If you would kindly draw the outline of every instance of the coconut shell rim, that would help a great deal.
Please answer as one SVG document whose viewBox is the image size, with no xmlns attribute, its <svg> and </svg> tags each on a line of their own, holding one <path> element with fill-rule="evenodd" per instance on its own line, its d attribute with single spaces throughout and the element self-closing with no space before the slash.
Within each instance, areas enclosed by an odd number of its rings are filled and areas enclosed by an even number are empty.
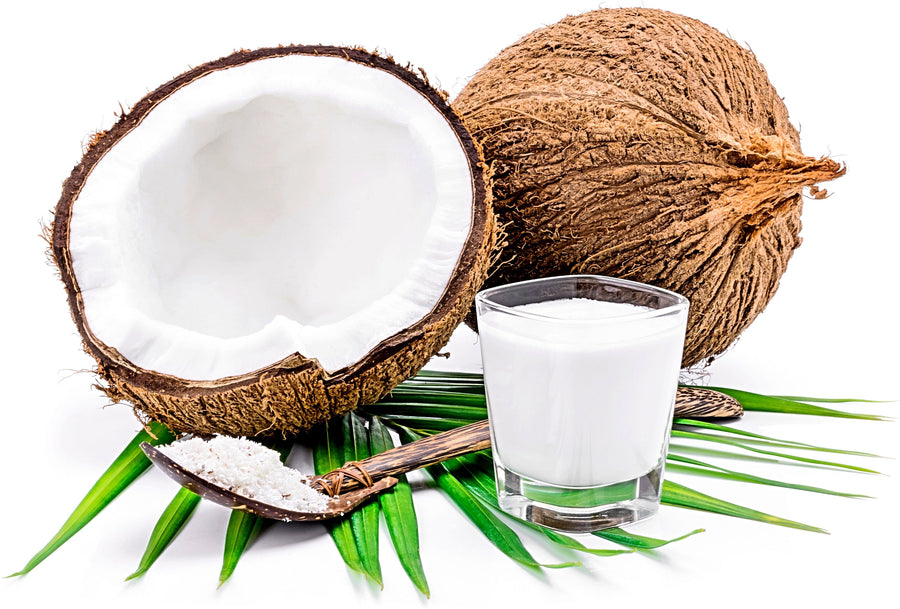
<svg viewBox="0 0 900 609">
<path fill-rule="evenodd" d="M 242 50 L 195 67 L 168 81 L 143 97 L 108 130 L 94 135 L 86 152 L 65 181 L 54 212 L 51 237 L 51 252 L 65 287 L 70 311 L 88 354 L 96 359 L 102 376 L 114 376 L 144 390 L 171 396 L 210 395 L 257 383 L 267 378 L 317 370 L 325 382 L 339 382 L 377 365 L 408 346 L 437 320 L 452 312 L 456 295 L 464 292 L 468 284 L 477 279 L 463 269 L 478 267 L 477 260 L 483 255 L 490 255 L 495 240 L 490 201 L 489 174 L 479 146 L 469 133 L 463 120 L 449 104 L 446 93 L 433 87 L 422 69 L 417 75 L 410 66 L 401 66 L 392 59 L 358 48 L 321 45 L 290 45 L 262 48 L 252 51 Z M 186 379 L 142 368 L 132 363 L 113 347 L 105 344 L 92 333 L 85 317 L 83 300 L 74 272 L 69 245 L 72 209 L 93 169 L 111 148 L 140 124 L 156 105 L 181 88 L 210 73 L 244 65 L 255 61 L 292 55 L 322 56 L 339 58 L 386 72 L 398 78 L 425 98 L 445 119 L 456 135 L 467 158 L 472 178 L 473 198 L 471 226 L 451 277 L 434 307 L 414 324 L 382 340 L 354 364 L 328 374 L 317 360 L 295 352 L 265 367 L 241 375 L 203 381 Z"/>
</svg>

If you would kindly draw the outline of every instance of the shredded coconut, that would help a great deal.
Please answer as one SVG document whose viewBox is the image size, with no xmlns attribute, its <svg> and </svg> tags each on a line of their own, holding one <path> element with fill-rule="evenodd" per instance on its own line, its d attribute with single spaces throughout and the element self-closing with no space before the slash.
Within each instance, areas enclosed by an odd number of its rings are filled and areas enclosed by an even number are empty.
<svg viewBox="0 0 900 609">
<path fill-rule="evenodd" d="M 303 512 L 321 511 L 327 508 L 328 498 L 308 485 L 309 478 L 298 471 L 284 466 L 277 452 L 251 440 L 217 435 L 211 439 L 191 438 L 165 446 L 158 446 L 158 450 L 183 467 L 210 482 L 241 496 L 289 510 Z"/>
</svg>

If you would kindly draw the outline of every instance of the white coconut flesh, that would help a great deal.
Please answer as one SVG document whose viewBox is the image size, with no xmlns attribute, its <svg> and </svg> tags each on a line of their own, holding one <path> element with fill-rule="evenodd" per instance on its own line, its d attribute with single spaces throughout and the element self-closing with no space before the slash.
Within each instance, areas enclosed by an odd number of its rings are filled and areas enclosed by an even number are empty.
<svg viewBox="0 0 900 609">
<path fill-rule="evenodd" d="M 426 98 L 392 74 L 333 57 L 287 56 L 260 60 L 208 74 L 171 94 L 104 155 L 87 179 L 72 209 L 69 248 L 87 323 L 94 336 L 140 368 L 191 380 L 212 380 L 251 373 L 298 352 L 333 372 L 360 361 L 380 342 L 423 319 L 441 298 L 463 249 L 472 222 L 473 180 L 467 156 L 450 124 Z"/>
</svg>

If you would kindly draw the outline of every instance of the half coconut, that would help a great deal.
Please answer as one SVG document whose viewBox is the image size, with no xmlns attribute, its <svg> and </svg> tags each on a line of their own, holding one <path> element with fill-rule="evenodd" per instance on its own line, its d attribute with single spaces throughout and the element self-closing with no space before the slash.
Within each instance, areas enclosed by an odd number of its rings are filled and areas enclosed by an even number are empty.
<svg viewBox="0 0 900 609">
<path fill-rule="evenodd" d="M 148 94 L 91 146 L 64 185 L 53 225 L 52 249 L 66 288 L 74 320 L 112 400 L 129 402 L 146 416 L 179 431 L 255 436 L 294 433 L 380 397 L 417 370 L 444 345 L 468 309 L 486 274 L 495 231 L 480 151 L 444 97 L 423 78 L 389 60 L 357 49 L 303 45 L 245 51 L 195 68 Z"/>
</svg>

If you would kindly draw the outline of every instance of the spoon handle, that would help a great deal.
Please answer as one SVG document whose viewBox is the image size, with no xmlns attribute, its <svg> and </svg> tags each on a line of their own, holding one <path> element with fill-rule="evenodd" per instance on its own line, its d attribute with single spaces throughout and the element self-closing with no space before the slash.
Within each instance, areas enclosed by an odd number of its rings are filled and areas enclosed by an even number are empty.
<svg viewBox="0 0 900 609">
<path fill-rule="evenodd" d="M 338 469 L 313 479 L 312 485 L 320 487 L 331 494 L 337 494 L 361 486 L 369 486 L 373 481 L 386 476 L 394 476 L 444 461 L 455 457 L 489 448 L 491 444 L 489 425 L 487 419 L 469 425 L 422 439 L 390 450 L 358 462 L 350 462 Z M 677 392 L 674 410 L 674 418 L 729 418 L 741 416 L 743 409 L 737 400 L 720 392 L 698 387 L 680 387 Z"/>
<path fill-rule="evenodd" d="M 489 424 L 487 419 L 475 423 L 412 442 L 357 462 L 350 462 L 338 469 L 313 479 L 312 485 L 321 487 L 331 494 L 338 494 L 364 483 L 366 477 L 376 480 L 385 476 L 394 476 L 441 462 L 455 457 L 489 448 L 491 444 Z"/>
</svg>

